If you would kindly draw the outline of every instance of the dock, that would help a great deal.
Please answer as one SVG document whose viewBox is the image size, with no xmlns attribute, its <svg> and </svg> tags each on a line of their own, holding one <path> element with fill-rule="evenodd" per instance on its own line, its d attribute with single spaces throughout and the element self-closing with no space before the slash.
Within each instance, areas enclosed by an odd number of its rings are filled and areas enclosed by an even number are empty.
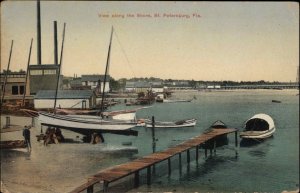
<svg viewBox="0 0 300 193">
<path fill-rule="evenodd" d="M 177 155 L 179 156 L 179 167 L 181 167 L 181 161 L 182 153 L 186 152 L 187 160 L 187 164 L 191 163 L 190 162 L 190 151 L 192 148 L 196 148 L 196 159 L 198 162 L 199 156 L 199 145 L 207 143 L 213 143 L 214 152 L 216 148 L 216 138 L 220 136 L 235 132 L 235 145 L 237 148 L 238 144 L 237 129 L 229 128 L 215 128 L 210 131 L 197 136 L 175 146 L 162 151 L 151 154 L 134 160 L 130 162 L 118 165 L 105 169 L 90 177 L 87 182 L 74 189 L 69 193 L 79 193 L 85 191 L 89 193 L 94 193 L 94 185 L 98 183 L 103 183 L 103 192 L 107 192 L 109 184 L 116 181 L 121 179 L 130 175 L 134 175 L 134 188 L 139 186 L 140 171 L 147 168 L 147 184 L 150 185 L 151 183 L 151 167 L 155 167 L 155 165 L 163 161 L 168 160 L 168 173 L 171 174 L 171 158 Z M 207 150 L 206 148 L 205 153 L 206 155 Z"/>
</svg>

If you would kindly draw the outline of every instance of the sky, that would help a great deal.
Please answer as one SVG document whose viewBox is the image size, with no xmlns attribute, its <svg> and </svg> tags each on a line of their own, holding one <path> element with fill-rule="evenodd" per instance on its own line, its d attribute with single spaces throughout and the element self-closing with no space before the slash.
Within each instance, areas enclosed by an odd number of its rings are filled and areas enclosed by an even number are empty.
<svg viewBox="0 0 300 193">
<path fill-rule="evenodd" d="M 255 81 L 259 80 L 288 82 L 296 80 L 299 63 L 299 4 L 295 2 L 180 2 L 173 1 L 163 2 L 134 2 L 72 1 L 41 1 L 42 64 L 54 64 L 53 21 L 58 21 L 58 31 L 59 53 L 61 47 L 63 24 L 66 23 L 66 31 L 62 67 L 62 75 L 69 76 L 88 74 L 104 74 L 107 57 L 111 28 L 114 26 L 109 73 L 114 79 L 137 77 L 156 77 L 164 79 L 206 80 Z M 1 70 L 6 69 L 8 63 L 11 41 L 14 40 L 10 69 L 13 70 L 26 69 L 31 38 L 33 38 L 33 46 L 30 64 L 37 64 L 36 19 L 36 1 L 1 1 Z"/>
</svg>

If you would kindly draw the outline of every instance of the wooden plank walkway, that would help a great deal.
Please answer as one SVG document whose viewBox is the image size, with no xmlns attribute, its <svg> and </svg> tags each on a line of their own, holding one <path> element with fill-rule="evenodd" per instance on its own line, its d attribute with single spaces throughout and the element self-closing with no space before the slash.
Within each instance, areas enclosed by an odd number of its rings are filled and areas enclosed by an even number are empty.
<svg viewBox="0 0 300 193">
<path fill-rule="evenodd" d="M 69 193 L 79 193 L 85 190 L 89 193 L 93 193 L 93 187 L 96 183 L 103 182 L 103 191 L 105 192 L 108 188 L 108 184 L 130 175 L 134 174 L 135 176 L 134 183 L 136 188 L 139 184 L 139 171 L 147 168 L 147 183 L 150 184 L 151 182 L 151 167 L 158 163 L 168 159 L 169 170 L 169 174 L 171 173 L 170 158 L 178 154 L 180 159 L 179 161 L 181 166 L 181 153 L 187 151 L 187 162 L 190 163 L 190 154 L 189 149 L 196 147 L 197 149 L 196 154 L 196 158 L 198 161 L 198 151 L 199 145 L 204 144 L 204 143 L 215 139 L 219 136 L 224 135 L 235 132 L 235 144 L 237 147 L 237 129 L 223 128 L 217 128 L 210 131 L 211 132 L 204 133 L 188 140 L 175 146 L 162 151 L 151 154 L 137 159 L 130 162 L 118 165 L 101 171 L 89 178 L 88 182 L 83 184 Z"/>
</svg>

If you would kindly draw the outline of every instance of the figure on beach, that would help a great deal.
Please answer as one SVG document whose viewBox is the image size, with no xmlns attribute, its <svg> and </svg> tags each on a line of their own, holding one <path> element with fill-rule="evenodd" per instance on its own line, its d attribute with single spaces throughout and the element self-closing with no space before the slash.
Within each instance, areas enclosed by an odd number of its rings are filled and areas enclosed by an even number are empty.
<svg viewBox="0 0 300 193">
<path fill-rule="evenodd" d="M 25 140 L 25 142 L 27 146 L 28 150 L 32 151 L 31 150 L 31 146 L 30 137 L 30 133 L 29 126 L 25 126 L 23 130 L 23 136 Z"/>
</svg>

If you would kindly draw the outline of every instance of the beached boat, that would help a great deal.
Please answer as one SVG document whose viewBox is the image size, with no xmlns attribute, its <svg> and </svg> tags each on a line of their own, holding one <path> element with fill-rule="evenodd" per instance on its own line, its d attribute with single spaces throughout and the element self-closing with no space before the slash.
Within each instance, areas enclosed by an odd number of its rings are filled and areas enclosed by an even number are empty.
<svg viewBox="0 0 300 193">
<path fill-rule="evenodd" d="M 27 146 L 24 140 L 13 140 L 9 141 L 0 141 L 0 149 L 13 149 L 22 148 L 26 148 Z"/>
<path fill-rule="evenodd" d="M 265 114 L 256 114 L 248 120 L 246 122 L 245 126 L 244 131 L 240 133 L 240 137 L 244 139 L 252 139 L 256 140 L 265 139 L 271 137 L 274 133 L 276 129 L 275 130 L 275 125 L 273 120 L 269 115 Z"/>
<path fill-rule="evenodd" d="M 182 120 L 174 122 L 169 122 L 155 121 L 155 128 L 173 128 L 190 127 L 195 126 L 197 121 L 196 119 L 184 119 L 186 120 Z M 145 120 L 145 126 L 149 128 L 152 127 L 152 124 L 150 120 Z"/>
<path fill-rule="evenodd" d="M 75 115 L 60 115 L 44 112 L 39 112 L 39 120 L 41 124 L 46 126 L 55 127 L 72 131 L 86 135 L 96 132 L 122 131 L 131 129 L 131 128 L 135 127 L 135 123 L 133 122 L 124 121 L 120 120 L 105 120 L 98 117 L 93 116 Z"/>
</svg>

